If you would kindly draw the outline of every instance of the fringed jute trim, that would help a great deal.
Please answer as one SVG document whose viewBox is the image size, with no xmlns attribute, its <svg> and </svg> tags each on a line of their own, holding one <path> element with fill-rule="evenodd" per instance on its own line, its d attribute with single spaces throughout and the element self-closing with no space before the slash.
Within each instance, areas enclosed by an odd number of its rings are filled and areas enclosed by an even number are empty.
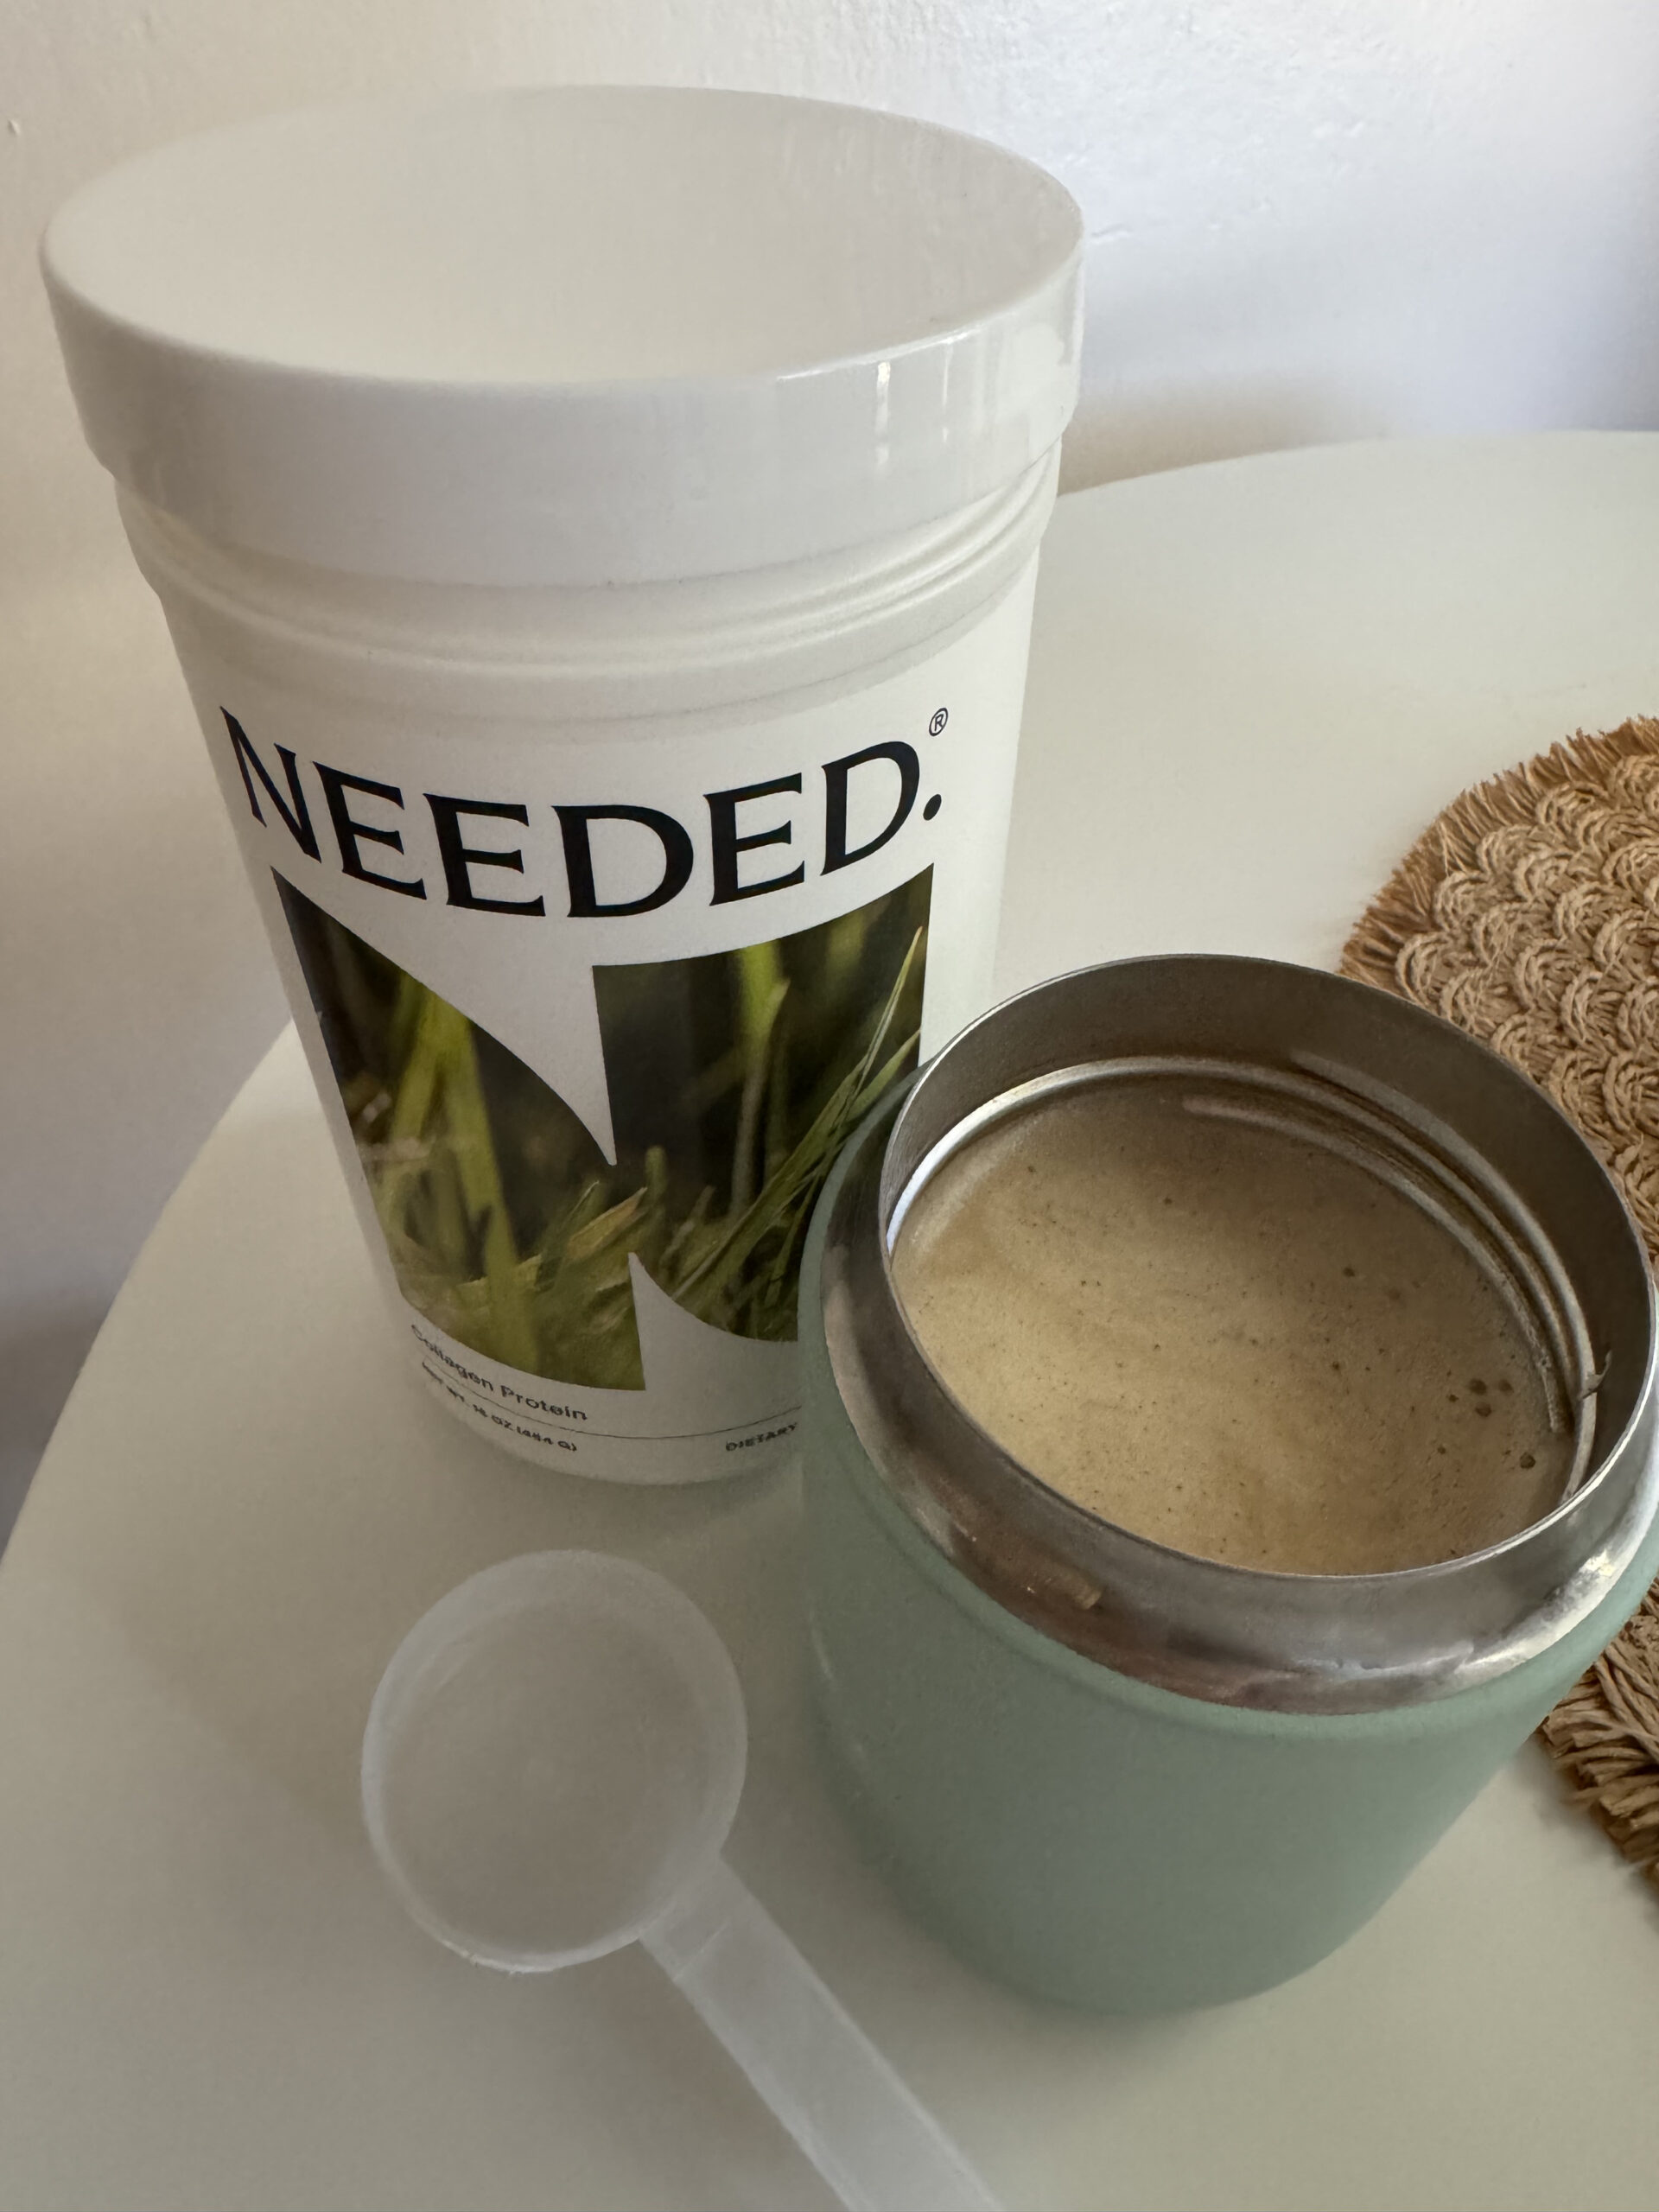
<svg viewBox="0 0 1659 2212">
<path fill-rule="evenodd" d="M 1576 1122 L 1623 1187 L 1653 1258 L 1659 1258 L 1659 719 L 1639 719 L 1603 735 L 1580 735 L 1460 795 L 1419 839 L 1355 931 L 1343 954 L 1342 971 L 1427 1006 L 1499 1051 L 1538 1082 Z M 1635 1619 L 1548 1717 L 1539 1732 L 1579 1802 L 1595 1815 L 1618 1846 L 1659 1888 L 1659 1582 Z"/>
</svg>

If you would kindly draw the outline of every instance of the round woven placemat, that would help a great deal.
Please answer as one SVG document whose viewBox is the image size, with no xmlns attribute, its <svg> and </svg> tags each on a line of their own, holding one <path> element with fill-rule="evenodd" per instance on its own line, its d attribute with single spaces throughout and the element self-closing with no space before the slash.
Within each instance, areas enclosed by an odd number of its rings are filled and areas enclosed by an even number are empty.
<svg viewBox="0 0 1659 2212">
<path fill-rule="evenodd" d="M 1480 1038 L 1533 1077 L 1576 1122 L 1622 1186 L 1653 1258 L 1659 1258 L 1659 719 L 1638 719 L 1605 734 L 1577 737 L 1459 796 L 1414 845 L 1348 941 L 1342 971 L 1415 1001 Z M 1539 1733 L 1574 1796 L 1659 1888 L 1659 1582 L 1635 1618 L 1551 1713 Z"/>
</svg>

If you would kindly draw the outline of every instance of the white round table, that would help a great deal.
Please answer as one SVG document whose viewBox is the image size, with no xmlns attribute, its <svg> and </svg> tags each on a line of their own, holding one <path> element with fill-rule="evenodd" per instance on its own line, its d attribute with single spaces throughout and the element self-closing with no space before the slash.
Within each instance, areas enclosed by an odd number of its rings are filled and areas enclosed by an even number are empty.
<svg viewBox="0 0 1659 2212">
<path fill-rule="evenodd" d="M 380 1884 L 357 1812 L 358 1745 L 372 1686 L 403 1631 L 446 1587 L 518 1549 L 594 1545 L 654 1562 L 706 1606 L 734 1649 L 752 1713 L 752 1772 L 732 1847 L 734 1863 L 1018 2212 L 1650 2211 L 1658 2199 L 1659 1912 L 1531 1749 L 1497 1780 L 1370 1929 L 1314 1973 L 1259 1999 L 1207 2013 L 1125 2024 L 1041 2008 L 980 1980 L 906 1922 L 855 1850 L 816 1778 L 802 1706 L 797 1490 L 791 1479 L 641 1493 L 535 1472 L 440 1418 L 402 1372 L 291 1032 L 252 1077 L 170 1203 L 99 1338 L 0 1568 L 0 2204 L 9 2207 L 435 2212 L 830 2212 L 828 2195 L 680 1999 L 632 1953 L 538 1981 L 471 1970 L 420 1936 Z M 1115 485 L 1063 501 L 1046 550 L 1006 913 L 1002 984 L 1156 947 L 1246 950 L 1329 963 L 1372 890 L 1430 815 L 1463 785 L 1571 732 L 1659 710 L 1659 435 L 1333 448 Z"/>
</svg>

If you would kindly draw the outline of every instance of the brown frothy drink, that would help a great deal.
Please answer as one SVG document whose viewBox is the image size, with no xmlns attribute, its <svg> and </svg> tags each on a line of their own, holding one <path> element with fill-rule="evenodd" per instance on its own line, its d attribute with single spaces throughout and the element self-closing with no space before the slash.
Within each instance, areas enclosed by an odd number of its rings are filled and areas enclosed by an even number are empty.
<svg viewBox="0 0 1659 2212">
<path fill-rule="evenodd" d="M 1204 1100 L 1163 1081 L 1106 1084 L 1060 1095 L 994 1126 L 944 1161 L 909 1206 L 892 1253 L 896 1286 L 916 1335 L 939 1376 L 979 1424 L 1049 1485 L 1121 1526 L 1192 1554 L 1261 1569 L 1332 1574 L 1384 1572 L 1463 1556 L 1523 1529 L 1559 1502 L 1572 1458 L 1572 1438 L 1551 1426 L 1543 1376 L 1520 1325 L 1474 1260 L 1410 1198 L 1340 1157 L 1287 1132 L 1202 1110 Z"/>
</svg>

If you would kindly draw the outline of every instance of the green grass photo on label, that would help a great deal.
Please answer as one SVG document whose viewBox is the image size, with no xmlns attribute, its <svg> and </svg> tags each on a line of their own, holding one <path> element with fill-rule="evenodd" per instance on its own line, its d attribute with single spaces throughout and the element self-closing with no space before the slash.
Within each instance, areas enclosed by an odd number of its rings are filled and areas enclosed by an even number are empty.
<svg viewBox="0 0 1659 2212">
<path fill-rule="evenodd" d="M 277 876 L 276 884 L 399 1287 L 415 1311 L 461 1344 L 516 1369 L 568 1383 L 633 1390 L 645 1386 L 629 1267 L 631 1255 L 688 1313 L 737 1336 L 792 1340 L 800 1253 L 810 1211 L 840 1147 L 861 1117 L 915 1061 L 919 1036 L 931 879 L 926 870 L 894 891 L 819 926 L 724 953 L 594 968 L 593 976 L 617 1156 L 613 1166 L 560 1095 L 491 1034 Z"/>
</svg>

